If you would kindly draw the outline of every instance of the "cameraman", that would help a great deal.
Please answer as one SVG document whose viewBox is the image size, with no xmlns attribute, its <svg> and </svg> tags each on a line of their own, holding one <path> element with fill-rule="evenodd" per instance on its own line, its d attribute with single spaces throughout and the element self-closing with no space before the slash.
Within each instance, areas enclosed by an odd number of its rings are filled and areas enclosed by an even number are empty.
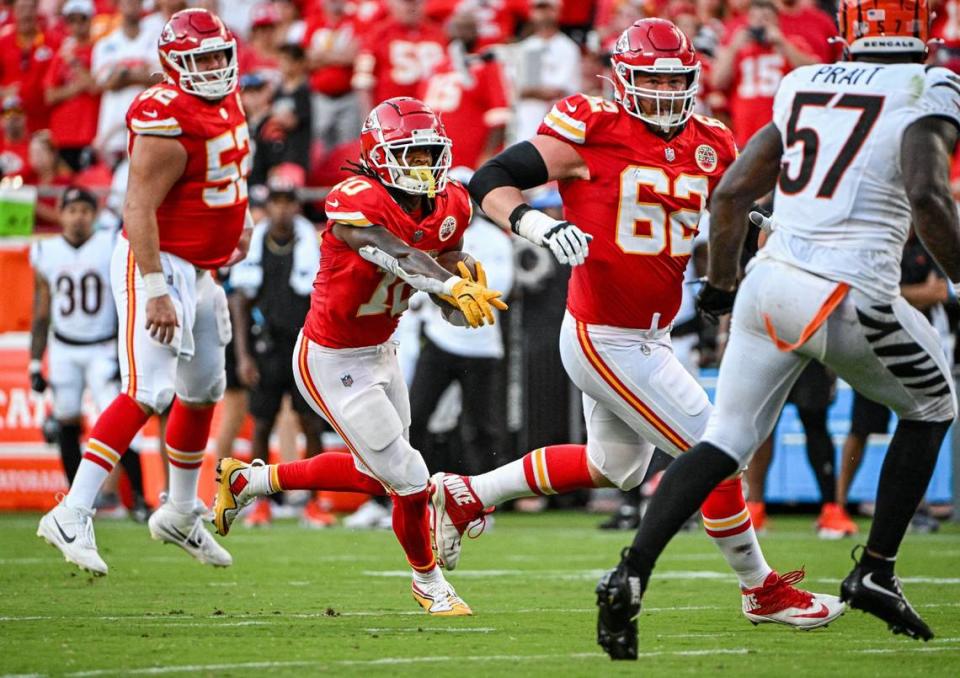
<svg viewBox="0 0 960 678">
<path fill-rule="evenodd" d="M 295 342 L 309 307 L 309 297 L 319 263 L 320 253 L 316 230 L 313 225 L 299 213 L 301 207 L 297 192 L 304 182 L 303 168 L 286 162 L 273 170 L 267 182 L 266 218 L 255 227 L 247 258 L 231 270 L 230 282 L 236 291 L 229 301 L 234 333 L 234 346 L 239 380 L 250 389 L 249 410 L 254 420 L 252 455 L 254 459 L 268 460 L 269 442 L 284 395 L 290 395 L 306 440 L 307 455 L 312 456 L 322 451 L 321 437 L 325 424 L 301 397 L 295 384 L 291 367 Z M 268 500 L 260 500 L 245 521 L 248 525 L 267 525 L 272 519 Z M 311 502 L 304 513 L 304 522 L 312 526 L 318 517 L 315 503 Z"/>
<path fill-rule="evenodd" d="M 713 66 L 711 85 L 715 90 L 726 93 L 732 128 L 739 148 L 743 148 L 752 135 L 772 119 L 773 98 L 783 77 L 794 68 L 822 61 L 816 45 L 812 45 L 801 31 L 801 25 L 794 27 L 794 21 L 782 26 L 779 7 L 770 0 L 751 0 L 745 23 L 730 25 L 730 39 L 720 49 Z"/>
</svg>

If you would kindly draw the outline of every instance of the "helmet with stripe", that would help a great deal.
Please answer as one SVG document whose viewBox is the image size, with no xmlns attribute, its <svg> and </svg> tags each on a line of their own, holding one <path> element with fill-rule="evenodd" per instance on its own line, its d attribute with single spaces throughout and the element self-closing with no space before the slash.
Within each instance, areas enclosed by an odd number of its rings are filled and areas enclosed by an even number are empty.
<svg viewBox="0 0 960 678">
<path fill-rule="evenodd" d="M 192 8 L 179 11 L 172 15 L 162 29 L 158 45 L 161 64 L 167 77 L 183 91 L 207 99 L 218 100 L 235 91 L 238 83 L 237 43 L 231 32 L 217 16 L 205 9 Z M 222 51 L 225 56 L 225 66 L 213 69 L 203 69 L 197 62 L 198 57 Z"/>
<path fill-rule="evenodd" d="M 841 0 L 838 10 L 838 23 L 842 39 L 850 56 L 886 54 L 901 54 L 925 57 L 928 51 L 931 19 L 928 0 Z"/>
</svg>

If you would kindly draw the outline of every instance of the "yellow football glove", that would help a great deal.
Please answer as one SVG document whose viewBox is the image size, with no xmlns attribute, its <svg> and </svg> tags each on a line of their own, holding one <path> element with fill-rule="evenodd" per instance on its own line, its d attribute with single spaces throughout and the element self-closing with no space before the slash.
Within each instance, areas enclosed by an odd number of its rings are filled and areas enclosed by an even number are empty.
<svg viewBox="0 0 960 678">
<path fill-rule="evenodd" d="M 507 304 L 500 299 L 501 292 L 486 287 L 487 278 L 482 266 L 478 261 L 476 265 L 477 275 L 475 281 L 466 265 L 462 261 L 457 264 L 462 279 L 453 285 L 452 295 L 442 295 L 441 298 L 461 311 L 470 327 L 477 328 L 484 324 L 495 325 L 495 319 L 492 308 L 504 311 L 508 309 Z"/>
</svg>

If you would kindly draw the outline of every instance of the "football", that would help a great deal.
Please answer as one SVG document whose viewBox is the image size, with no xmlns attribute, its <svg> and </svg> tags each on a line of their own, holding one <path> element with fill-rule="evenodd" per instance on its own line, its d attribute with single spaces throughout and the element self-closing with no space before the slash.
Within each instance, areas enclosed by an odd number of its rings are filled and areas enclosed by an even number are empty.
<svg viewBox="0 0 960 678">
<path fill-rule="evenodd" d="M 476 260 L 469 254 L 462 251 L 449 251 L 436 256 L 436 261 L 446 270 L 454 275 L 459 275 L 457 264 L 461 261 L 465 263 L 472 276 L 476 277 Z M 435 295 L 430 295 L 431 300 L 441 309 L 441 313 L 445 320 L 451 324 L 458 326 L 466 326 L 467 323 L 463 313 Z"/>
</svg>

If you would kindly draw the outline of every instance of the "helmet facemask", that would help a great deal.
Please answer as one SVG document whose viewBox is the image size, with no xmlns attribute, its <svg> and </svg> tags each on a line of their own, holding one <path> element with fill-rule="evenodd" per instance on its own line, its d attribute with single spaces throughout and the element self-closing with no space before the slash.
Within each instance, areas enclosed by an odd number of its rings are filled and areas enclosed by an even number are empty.
<svg viewBox="0 0 960 678">
<path fill-rule="evenodd" d="M 179 75 L 179 87 L 186 92 L 206 99 L 215 100 L 220 99 L 235 91 L 238 81 L 238 71 L 236 43 L 232 40 L 228 42 L 218 38 L 211 38 L 203 41 L 200 47 L 182 51 L 161 52 L 166 64 Z M 225 52 L 227 64 L 224 68 L 201 70 L 197 64 L 197 57 L 216 52 Z"/>
<path fill-rule="evenodd" d="M 613 68 L 616 97 L 619 102 L 628 113 L 648 124 L 666 133 L 685 124 L 693 114 L 695 106 L 695 98 L 699 84 L 700 63 L 685 67 L 677 58 L 659 58 L 652 67 L 632 66 L 622 62 L 615 62 Z M 682 74 L 687 78 L 687 88 L 682 90 L 665 90 L 643 87 L 635 85 L 637 77 L 645 74 L 666 75 L 673 74 Z M 652 114 L 646 113 L 642 105 L 642 99 L 655 101 L 655 109 Z"/>
<path fill-rule="evenodd" d="M 447 183 L 447 173 L 452 164 L 451 140 L 431 129 L 413 130 L 412 138 L 378 144 L 370 155 L 371 161 L 388 171 L 389 181 L 380 174 L 385 184 L 414 195 L 426 195 L 431 199 L 444 190 Z M 408 157 L 413 149 L 425 149 L 430 150 L 430 164 L 412 164 Z"/>
</svg>

